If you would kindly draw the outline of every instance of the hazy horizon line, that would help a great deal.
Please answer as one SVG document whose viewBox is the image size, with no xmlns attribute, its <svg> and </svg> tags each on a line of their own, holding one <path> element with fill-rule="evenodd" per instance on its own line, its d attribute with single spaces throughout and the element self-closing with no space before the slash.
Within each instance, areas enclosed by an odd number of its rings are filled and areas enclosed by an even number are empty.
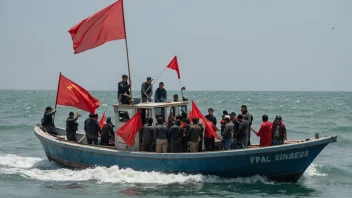
<svg viewBox="0 0 352 198">
<path fill-rule="evenodd" d="M 340 90 L 333 90 L 335 91 L 327 90 L 314 90 L 316 91 L 310 90 L 268 90 L 186 90 L 185 92 L 189 91 L 196 92 L 205 92 L 209 91 L 214 92 L 352 92 L 352 91 Z M 0 91 L 56 91 L 56 89 L 0 89 Z M 114 91 L 117 92 L 117 90 L 86 90 L 89 91 L 97 91 L 110 92 Z M 177 92 L 181 90 L 179 90 L 166 90 L 172 92 Z M 132 92 L 137 92 L 141 90 L 139 90 L 132 90 Z"/>
</svg>

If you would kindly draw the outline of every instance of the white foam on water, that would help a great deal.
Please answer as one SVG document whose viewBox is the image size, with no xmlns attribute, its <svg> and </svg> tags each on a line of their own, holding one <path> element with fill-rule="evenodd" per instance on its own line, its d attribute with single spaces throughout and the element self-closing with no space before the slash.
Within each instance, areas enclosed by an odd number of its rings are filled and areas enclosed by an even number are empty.
<svg viewBox="0 0 352 198">
<path fill-rule="evenodd" d="M 321 166 L 323 165 L 311 164 L 307 169 L 304 174 L 305 175 L 312 177 L 313 176 L 326 176 L 329 174 L 324 173 L 320 173 L 318 170 L 319 167 L 323 167 Z"/>
<path fill-rule="evenodd" d="M 120 169 L 117 165 L 109 168 L 103 167 L 98 167 L 81 170 L 74 170 L 60 167 L 53 162 L 50 162 L 46 159 L 27 157 L 23 157 L 11 154 L 3 155 L 0 154 L 0 174 L 15 175 L 19 175 L 25 178 L 43 181 L 56 181 L 60 182 L 67 181 L 95 181 L 98 183 L 132 183 L 155 184 L 187 183 L 239 183 L 248 184 L 255 183 L 274 184 L 274 182 L 267 181 L 267 179 L 259 176 L 255 176 L 244 178 L 225 179 L 215 176 L 203 175 L 199 174 L 195 175 L 189 175 L 181 173 L 175 174 L 168 174 L 157 172 L 147 172 L 135 171 L 131 169 Z"/>
</svg>

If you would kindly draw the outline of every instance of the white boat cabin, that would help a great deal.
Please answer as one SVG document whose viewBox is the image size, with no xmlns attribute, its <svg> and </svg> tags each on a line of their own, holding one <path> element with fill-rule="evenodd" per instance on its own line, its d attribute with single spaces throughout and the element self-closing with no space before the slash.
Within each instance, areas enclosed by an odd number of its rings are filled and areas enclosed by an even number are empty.
<svg viewBox="0 0 352 198">
<path fill-rule="evenodd" d="M 157 118 L 162 117 L 166 122 L 171 115 L 175 116 L 180 115 L 187 114 L 188 118 L 188 107 L 189 101 L 184 101 L 182 102 L 170 102 L 156 103 L 152 102 L 148 103 L 142 103 L 130 105 L 117 104 L 113 105 L 115 114 L 115 126 L 117 130 L 125 124 L 130 118 L 136 114 L 138 110 L 141 110 L 141 113 L 143 125 L 147 122 L 148 118 L 153 118 L 153 125 L 155 126 L 157 123 Z M 141 138 L 138 132 L 136 135 L 134 144 L 130 148 L 119 135 L 115 135 L 115 147 L 119 150 L 140 151 L 141 145 Z"/>
</svg>

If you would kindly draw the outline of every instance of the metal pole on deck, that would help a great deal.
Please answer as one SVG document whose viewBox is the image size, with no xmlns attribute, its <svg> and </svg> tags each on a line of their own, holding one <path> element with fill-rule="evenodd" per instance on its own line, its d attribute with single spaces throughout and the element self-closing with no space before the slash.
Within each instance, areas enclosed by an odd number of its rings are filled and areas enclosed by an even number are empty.
<svg viewBox="0 0 352 198">
<path fill-rule="evenodd" d="M 125 38 L 126 56 L 127 56 L 128 72 L 129 77 L 130 91 L 130 96 L 132 100 L 132 93 L 131 80 L 130 65 L 129 57 L 128 44 L 127 38 L 126 27 L 125 23 L 124 8 L 123 0 L 120 0 L 122 4 L 122 8 L 123 22 L 124 26 Z"/>
<path fill-rule="evenodd" d="M 59 77 L 57 91 L 56 97 L 55 108 L 54 108 L 56 111 L 58 98 L 59 92 L 59 90 L 61 78 L 61 73 L 60 71 Z M 54 113 L 53 120 L 55 120 L 55 115 Z"/>
</svg>

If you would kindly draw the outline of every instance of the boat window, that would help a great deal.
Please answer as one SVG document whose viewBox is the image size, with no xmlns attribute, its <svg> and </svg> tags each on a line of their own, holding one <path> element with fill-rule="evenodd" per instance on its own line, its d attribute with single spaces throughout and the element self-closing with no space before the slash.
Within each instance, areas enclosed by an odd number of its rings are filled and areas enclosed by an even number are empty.
<svg viewBox="0 0 352 198">
<path fill-rule="evenodd" d="M 187 118 L 187 106 L 185 105 L 181 105 L 183 106 L 172 107 L 168 107 L 171 109 L 166 112 L 169 112 L 168 117 L 168 118 L 173 117 L 178 117 Z"/>
<path fill-rule="evenodd" d="M 123 111 L 119 111 L 119 118 L 120 122 L 127 122 L 130 118 L 131 113 L 132 115 L 132 110 L 121 110 Z"/>
<path fill-rule="evenodd" d="M 141 111 L 141 117 L 143 125 L 145 125 L 147 122 L 148 118 L 152 118 L 152 110 L 150 109 L 140 109 Z"/>
<path fill-rule="evenodd" d="M 164 112 L 165 108 L 163 107 L 158 107 L 154 109 L 155 111 L 155 118 L 157 118 L 162 117 L 165 122 L 165 110 Z"/>
</svg>

